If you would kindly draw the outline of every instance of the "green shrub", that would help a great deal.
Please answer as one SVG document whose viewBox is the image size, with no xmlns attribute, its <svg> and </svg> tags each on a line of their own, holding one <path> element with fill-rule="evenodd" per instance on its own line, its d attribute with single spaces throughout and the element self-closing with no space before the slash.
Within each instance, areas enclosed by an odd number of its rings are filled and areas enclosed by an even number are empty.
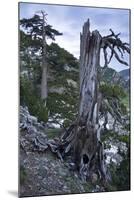
<svg viewBox="0 0 134 200">
<path fill-rule="evenodd" d="M 112 177 L 112 185 L 116 187 L 116 190 L 122 191 L 125 190 L 130 190 L 130 158 L 128 154 L 126 155 L 125 155 L 119 166 L 115 167 L 112 164 L 110 168 Z"/>
<path fill-rule="evenodd" d="M 33 84 L 25 77 L 21 77 L 20 82 L 20 104 L 23 105 L 27 106 L 29 110 L 30 114 L 31 114 L 38 117 L 38 120 L 41 121 L 47 122 L 48 120 L 48 110 L 44 101 L 40 99 L 40 98 L 36 93 L 35 89 L 33 88 Z"/>
<path fill-rule="evenodd" d="M 121 99 L 126 97 L 126 94 L 121 86 L 116 85 L 112 85 L 103 83 L 103 84 L 100 85 L 100 90 L 104 97 L 109 98 L 111 97 Z"/>
<path fill-rule="evenodd" d="M 71 92 L 60 94 L 56 93 L 52 92 L 54 93 L 49 93 L 49 95 L 47 101 L 47 107 L 48 107 L 50 112 L 50 116 L 54 116 L 55 114 L 57 115 L 56 120 L 64 119 L 64 121 L 63 125 L 66 127 L 68 127 L 70 123 L 72 123 L 73 120 L 75 120 L 77 113 L 77 105 L 78 103 L 77 98 L 75 93 L 74 91 L 72 95 L 71 96 Z"/>
<path fill-rule="evenodd" d="M 47 133 L 48 138 L 52 139 L 56 137 L 60 137 L 63 131 L 63 129 L 61 128 L 48 128 L 50 129 L 46 130 L 46 135 Z"/>
</svg>

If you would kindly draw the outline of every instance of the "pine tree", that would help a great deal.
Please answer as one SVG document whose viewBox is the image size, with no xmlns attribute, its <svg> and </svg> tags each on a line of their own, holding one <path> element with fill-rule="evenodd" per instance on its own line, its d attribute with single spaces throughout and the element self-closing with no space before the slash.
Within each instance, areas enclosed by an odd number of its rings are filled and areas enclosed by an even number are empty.
<svg viewBox="0 0 134 200">
<path fill-rule="evenodd" d="M 47 51 L 46 53 L 47 41 L 46 43 L 47 38 L 49 38 L 53 40 L 55 40 L 55 36 L 62 35 L 60 32 L 54 29 L 53 29 L 51 25 L 47 24 L 47 20 L 46 17 L 47 15 L 45 11 L 41 11 L 37 13 L 39 14 L 35 14 L 32 18 L 26 19 L 25 18 L 20 20 L 20 24 L 22 28 L 23 28 L 25 33 L 23 33 L 23 35 L 21 30 L 21 35 L 26 38 L 29 42 L 29 46 L 33 49 L 31 50 L 39 54 L 41 54 L 42 60 L 42 71 L 41 90 L 41 97 L 44 101 L 46 99 L 48 95 L 47 88 L 47 55 L 46 57 Z"/>
</svg>

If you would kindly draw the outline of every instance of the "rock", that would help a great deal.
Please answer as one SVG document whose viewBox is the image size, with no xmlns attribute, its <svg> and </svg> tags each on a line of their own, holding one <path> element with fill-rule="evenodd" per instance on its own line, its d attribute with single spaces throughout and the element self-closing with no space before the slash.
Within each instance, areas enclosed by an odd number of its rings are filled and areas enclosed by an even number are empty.
<svg viewBox="0 0 134 200">
<path fill-rule="evenodd" d="M 97 181 L 98 179 L 98 177 L 96 173 L 93 173 L 91 177 L 91 181 L 94 185 Z"/>
<path fill-rule="evenodd" d="M 50 93 L 54 93 L 63 94 L 63 93 L 65 90 L 65 88 L 63 87 L 56 87 L 58 88 L 54 87 L 51 87 L 49 90 Z"/>
<path fill-rule="evenodd" d="M 75 81 L 71 79 L 67 79 L 67 82 L 69 86 L 74 86 L 72 87 L 77 88 L 78 86 L 76 81 L 75 83 Z"/>
<path fill-rule="evenodd" d="M 94 189 L 93 188 L 92 192 L 102 192 L 102 190 L 100 186 L 98 185 L 96 185 Z"/>
<path fill-rule="evenodd" d="M 36 117 L 29 115 L 28 120 L 28 122 L 32 124 L 36 124 L 37 122 L 37 117 Z"/>
<path fill-rule="evenodd" d="M 44 151 L 48 148 L 47 141 L 47 137 L 44 132 L 41 131 L 45 128 L 44 127 L 41 123 L 38 122 L 37 118 L 31 115 L 30 114 L 27 107 L 22 107 L 21 105 L 20 110 L 20 126 L 21 130 L 20 135 L 20 144 L 22 148 L 23 148 L 26 153 L 33 150 Z"/>
<path fill-rule="evenodd" d="M 68 164 L 68 168 L 73 171 L 75 171 L 76 170 L 76 166 L 74 162 L 73 164 L 72 162 Z"/>
</svg>

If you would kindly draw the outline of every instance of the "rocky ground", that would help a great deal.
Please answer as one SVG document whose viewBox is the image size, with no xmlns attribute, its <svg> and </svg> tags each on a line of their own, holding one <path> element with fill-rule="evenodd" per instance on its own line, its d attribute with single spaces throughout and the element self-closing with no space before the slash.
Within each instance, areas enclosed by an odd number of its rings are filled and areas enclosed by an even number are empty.
<svg viewBox="0 0 134 200">
<path fill-rule="evenodd" d="M 49 195 L 64 194 L 77 193 L 92 192 L 97 191 L 97 187 L 99 189 L 101 188 L 98 186 L 92 186 L 88 183 L 83 183 L 75 172 L 69 170 L 69 168 L 64 164 L 66 163 L 62 162 L 57 158 L 49 152 L 46 153 L 30 152 L 26 155 L 21 149 L 21 162 L 20 169 L 21 169 L 20 173 L 21 177 L 20 191 L 20 196 L 32 196 Z"/>
<path fill-rule="evenodd" d="M 61 160 L 55 152 L 54 144 L 53 146 L 52 143 L 53 140 L 48 138 L 47 133 L 48 125 L 42 124 L 44 123 L 39 123 L 36 117 L 30 115 L 26 107 L 20 107 L 20 135 L 19 139 L 20 143 L 20 184 L 19 191 L 20 197 L 33 196 L 49 195 L 64 194 L 92 192 L 99 192 L 106 191 L 103 186 L 98 183 L 95 176 L 92 178 L 92 182 L 83 182 L 80 178 L 77 172 L 73 170 L 73 163 L 69 163 L 66 161 Z M 107 150 L 107 159 L 111 159 L 113 155 L 117 155 L 117 148 L 111 152 Z M 116 163 L 116 158 L 115 161 Z"/>
</svg>

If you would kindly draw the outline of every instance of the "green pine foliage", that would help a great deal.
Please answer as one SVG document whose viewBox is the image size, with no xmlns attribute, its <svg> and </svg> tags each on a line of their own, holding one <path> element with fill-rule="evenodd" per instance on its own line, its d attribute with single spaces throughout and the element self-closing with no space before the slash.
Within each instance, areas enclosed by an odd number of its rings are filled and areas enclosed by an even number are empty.
<svg viewBox="0 0 134 200">
<path fill-rule="evenodd" d="M 48 77 L 48 91 L 53 87 L 59 88 L 61 87 L 65 88 L 63 94 L 59 94 L 54 92 L 53 93 L 49 92 L 47 103 L 47 109 L 44 105 L 40 98 L 40 94 L 41 74 L 42 73 L 41 66 L 41 60 L 40 55 L 32 54 L 28 52 L 29 47 L 27 47 L 27 42 L 25 45 L 25 37 L 22 37 L 22 42 L 24 46 L 21 50 L 21 55 L 20 59 L 21 69 L 22 73 L 25 69 L 28 72 L 27 75 L 21 75 L 20 84 L 21 101 L 20 102 L 28 106 L 30 112 L 39 118 L 39 120 L 46 121 L 48 118 L 47 114 L 49 110 L 49 117 L 53 117 L 56 115 L 56 119 L 64 119 L 64 125 L 67 126 L 74 120 L 77 114 L 79 93 L 78 84 L 79 75 L 78 72 L 79 64 L 77 59 L 71 54 L 64 49 L 58 46 L 58 44 L 54 43 L 47 45 L 47 52 L 48 72 L 49 76 Z M 76 89 L 72 85 L 68 85 L 67 79 L 72 80 L 76 83 Z M 69 68 L 66 71 L 66 65 Z"/>
<path fill-rule="evenodd" d="M 59 73 L 64 70 L 65 65 L 68 65 L 68 67 L 73 68 L 79 69 L 78 68 L 78 61 L 73 55 L 68 52 L 63 48 L 59 47 L 58 44 L 54 43 L 50 43 L 52 44 L 49 46 L 47 46 L 48 62 L 53 66 L 54 66 Z"/>
<path fill-rule="evenodd" d="M 113 85 L 105 83 L 104 83 L 100 85 L 100 90 L 104 98 L 114 98 L 121 99 L 127 96 L 126 95 L 126 94 L 122 87 L 119 85 Z"/>
<path fill-rule="evenodd" d="M 20 24 L 21 30 L 22 31 L 20 36 L 26 37 L 27 38 L 29 42 L 29 46 L 35 50 L 38 51 L 40 50 L 41 52 L 43 45 L 43 27 L 43 19 L 41 13 L 40 14 L 40 15 L 35 14 L 33 17 L 28 19 L 24 18 L 20 20 Z M 55 40 L 55 36 L 63 35 L 59 31 L 54 29 L 51 25 L 47 24 L 46 26 L 45 24 L 45 29 L 46 35 L 47 37 L 53 40 Z M 27 36 L 24 36 L 24 32 L 22 35 L 23 30 L 25 30 L 26 34 L 25 35 Z"/>
<path fill-rule="evenodd" d="M 110 168 L 112 179 L 112 185 L 116 191 L 130 190 L 130 156 L 129 147 L 127 152 L 128 153 L 123 156 L 123 159 L 120 164 L 116 167 L 115 167 L 113 163 L 111 163 Z"/>
<path fill-rule="evenodd" d="M 41 121 L 47 122 L 48 120 L 48 110 L 45 104 L 46 103 L 42 101 L 36 93 L 36 91 L 35 91 L 32 83 L 25 77 L 21 77 L 20 80 L 20 104 L 28 107 L 30 113 L 35 116 L 38 117 L 38 120 Z"/>
</svg>

